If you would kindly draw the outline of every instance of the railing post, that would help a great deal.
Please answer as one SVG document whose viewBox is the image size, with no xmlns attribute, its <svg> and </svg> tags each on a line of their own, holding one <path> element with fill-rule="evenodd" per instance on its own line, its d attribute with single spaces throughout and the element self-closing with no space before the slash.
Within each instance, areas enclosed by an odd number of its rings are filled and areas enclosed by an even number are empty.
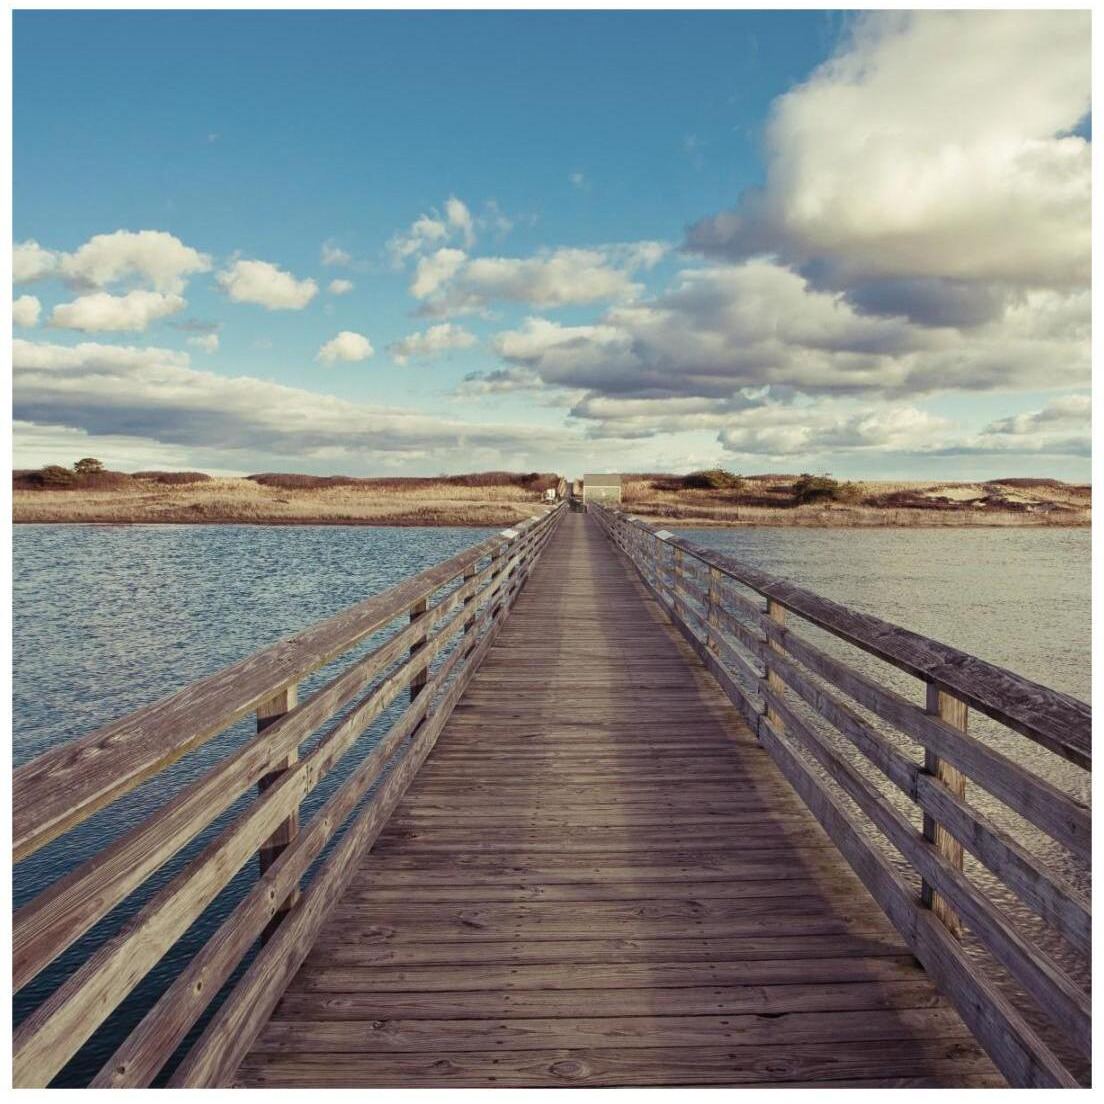
<svg viewBox="0 0 1104 1104">
<path fill-rule="evenodd" d="M 716 653 L 718 647 L 716 633 L 720 626 L 720 619 L 718 611 L 720 604 L 720 586 L 721 572 L 715 567 L 709 566 L 709 582 L 707 602 L 706 648 L 712 653 Z"/>
<path fill-rule="evenodd" d="M 686 608 L 680 589 L 683 578 L 683 570 L 682 550 L 677 546 L 672 546 L 672 577 L 671 590 L 673 611 L 685 621 L 686 617 Z"/>
<path fill-rule="evenodd" d="M 465 619 L 463 630 L 463 636 L 469 634 L 474 627 L 476 622 L 476 616 L 473 609 L 471 615 Z M 463 600 L 463 608 L 466 612 L 470 606 L 471 607 L 476 600 L 478 592 L 474 591 Z M 469 584 L 476 576 L 479 573 L 473 568 L 470 572 L 466 573 L 463 578 L 463 585 Z"/>
<path fill-rule="evenodd" d="M 259 875 L 263 875 L 298 834 L 299 826 L 299 814 L 297 809 L 284 820 L 258 850 Z M 298 686 L 294 683 L 259 705 L 256 711 L 256 729 L 259 734 L 298 705 Z M 279 780 L 298 760 L 298 749 L 293 749 L 276 765 L 274 770 L 261 777 L 258 782 L 258 794 L 262 794 Z M 262 941 L 266 941 L 285 914 L 296 904 L 299 898 L 299 888 L 295 887 L 278 907 L 272 919 L 262 934 Z"/>
<path fill-rule="evenodd" d="M 411 677 L 409 688 L 409 698 L 412 703 L 423 690 L 428 680 L 428 665 Z M 422 619 L 426 614 L 428 607 L 428 598 L 423 598 L 411 607 L 409 613 L 409 620 L 412 624 Z M 408 655 L 412 658 L 425 648 L 428 642 L 424 637 L 412 644 Z"/>
<path fill-rule="evenodd" d="M 926 710 L 961 732 L 967 731 L 968 705 L 960 699 L 944 691 L 936 683 L 927 683 Z M 926 811 L 923 817 L 923 835 L 956 870 L 963 870 L 963 845 Z M 965 795 L 966 778 L 962 772 L 930 751 L 925 750 L 924 770 L 934 776 L 956 796 L 962 799 Z M 922 900 L 955 937 L 961 938 L 962 926 L 958 915 L 943 898 L 926 881 L 922 881 L 921 890 Z"/>
<path fill-rule="evenodd" d="M 776 696 L 780 697 L 784 694 L 785 684 L 773 667 L 768 656 L 765 660 L 766 676 L 768 687 Z M 781 626 L 785 626 L 786 616 L 786 609 L 773 599 L 768 598 L 767 613 L 770 620 Z M 785 729 L 784 721 L 768 701 L 766 709 L 767 721 L 776 732 L 783 733 Z M 768 634 L 768 651 L 785 656 L 785 648 Z"/>
</svg>

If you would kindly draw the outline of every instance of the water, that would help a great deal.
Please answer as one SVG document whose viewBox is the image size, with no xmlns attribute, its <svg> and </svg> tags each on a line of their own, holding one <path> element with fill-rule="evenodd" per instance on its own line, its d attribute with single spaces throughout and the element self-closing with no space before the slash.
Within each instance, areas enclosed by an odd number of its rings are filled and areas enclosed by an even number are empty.
<svg viewBox="0 0 1104 1104">
<path fill-rule="evenodd" d="M 973 654 L 1030 679 L 1088 701 L 1090 694 L 1090 533 L 1088 529 L 897 529 L 881 530 L 763 529 L 679 529 L 678 536 L 726 553 L 861 612 L 872 614 Z"/>
<path fill-rule="evenodd" d="M 201 526 L 35 526 L 15 526 L 13 538 L 13 758 L 17 766 L 55 745 L 87 733 L 484 540 L 494 530 L 441 528 Z M 14 868 L 13 893 L 16 908 L 147 815 L 253 733 L 249 717 Z M 247 866 L 61 1073 L 59 1085 L 86 1084 L 247 890 L 255 876 L 255 864 Z M 25 1017 L 251 800 L 247 794 L 15 997 L 15 1022 Z M 304 822 L 336 788 L 401 711 L 402 698 L 383 715 L 310 796 L 302 811 Z M 303 697 L 379 640 L 380 634 L 303 683 Z"/>
<path fill-rule="evenodd" d="M 1088 529 L 1023 529 L 909 530 L 698 529 L 678 531 L 678 536 L 727 554 L 861 612 L 871 614 L 973 654 L 1037 682 L 1088 701 L 1091 689 L 1091 536 Z M 968 731 L 1081 801 L 1090 802 L 1090 774 L 971 709 Z M 1089 866 L 976 785 L 967 782 L 967 799 L 1042 860 L 1043 867 L 1087 894 L 1092 892 Z M 969 853 L 964 866 L 968 876 L 1080 985 L 1091 985 L 1091 963 L 1044 924 Z M 924 701 L 920 681 L 794 617 L 790 627 L 818 646 L 920 704 Z M 803 706 L 797 710 L 919 828 L 920 818 L 917 808 L 870 765 L 849 742 Z M 1086 1072 L 1085 1064 L 1058 1041 L 1026 997 L 994 973 L 987 951 L 968 935 L 965 949 L 1060 1050 L 1073 1071 Z M 856 709 L 914 763 L 922 760 L 921 748 L 864 710 Z M 872 828 L 867 833 L 908 880 L 917 883 L 912 869 Z"/>
<path fill-rule="evenodd" d="M 13 536 L 13 754 L 16 765 L 165 695 L 476 543 L 489 530 L 345 527 L 175 526 L 18 526 Z M 1090 538 L 1088 530 L 692 530 L 679 535 L 729 553 L 858 610 L 880 616 L 970 652 L 1052 687 L 1089 699 Z M 149 812 L 251 733 L 248 718 L 14 870 L 14 904 L 20 905 Z M 60 1084 L 85 1084 L 249 886 L 255 870 L 249 865 L 62 1073 Z M 22 1019 L 243 807 L 240 801 L 135 895 L 112 913 L 15 998 L 15 1019 Z M 1087 800 L 1083 774 L 1016 738 L 1013 752 Z M 395 715 L 392 709 L 304 806 L 304 820 L 323 801 Z M 1047 858 L 1079 885 L 1087 885 L 1087 874 L 1055 850 Z M 878 674 L 904 693 L 908 677 L 878 664 Z M 332 668 L 309 679 L 305 692 L 333 675 Z"/>
</svg>

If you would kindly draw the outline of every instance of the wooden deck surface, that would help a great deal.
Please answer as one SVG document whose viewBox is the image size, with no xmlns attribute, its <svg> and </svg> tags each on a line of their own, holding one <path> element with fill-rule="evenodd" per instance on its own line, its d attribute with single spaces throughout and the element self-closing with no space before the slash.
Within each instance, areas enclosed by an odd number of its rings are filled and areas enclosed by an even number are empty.
<svg viewBox="0 0 1104 1104">
<path fill-rule="evenodd" d="M 236 1080 L 246 1086 L 895 1085 L 1000 1085 L 1004 1082 L 691 651 L 683 644 L 617 550 L 584 515 L 569 513 L 554 535 L 496 642 L 422 769 L 243 1064 Z"/>
</svg>

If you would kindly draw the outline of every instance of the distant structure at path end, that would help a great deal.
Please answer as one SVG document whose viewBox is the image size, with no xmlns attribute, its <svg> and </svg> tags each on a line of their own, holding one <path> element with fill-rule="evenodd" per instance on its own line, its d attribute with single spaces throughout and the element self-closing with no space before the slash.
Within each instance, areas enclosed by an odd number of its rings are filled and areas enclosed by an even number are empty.
<svg viewBox="0 0 1104 1104">
<path fill-rule="evenodd" d="M 583 502 L 595 501 L 620 503 L 622 498 L 622 477 L 618 474 L 583 474 Z"/>
</svg>

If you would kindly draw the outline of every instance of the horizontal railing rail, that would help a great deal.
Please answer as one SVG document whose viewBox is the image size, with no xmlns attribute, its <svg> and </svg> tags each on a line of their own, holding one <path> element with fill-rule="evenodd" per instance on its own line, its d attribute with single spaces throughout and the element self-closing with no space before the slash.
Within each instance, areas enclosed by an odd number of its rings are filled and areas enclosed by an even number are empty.
<svg viewBox="0 0 1104 1104">
<path fill-rule="evenodd" d="M 256 787 L 255 796 L 38 1006 L 15 1030 L 12 1073 L 17 1086 L 46 1086 L 256 854 L 258 877 L 102 1069 L 93 1086 L 146 1086 L 155 1079 L 259 940 L 262 946 L 172 1076 L 174 1085 L 216 1085 L 228 1077 L 302 961 L 322 921 L 421 765 L 482 658 L 562 513 L 562 505 L 488 540 L 284 641 L 78 740 L 47 752 L 14 773 L 14 861 L 25 858 L 254 711 L 258 733 L 177 791 L 165 804 L 19 908 L 13 919 L 13 989 L 22 989 Z M 410 700 L 403 712 L 300 828 L 300 806 L 405 690 Z M 391 635 L 299 703 L 297 686 L 309 675 L 386 630 Z M 322 733 L 300 759 L 299 747 Z"/>
<path fill-rule="evenodd" d="M 588 509 L 628 558 L 684 637 L 747 720 L 750 727 L 1012 1085 L 1073 1086 L 1079 1082 L 1068 1067 L 1090 1058 L 1091 999 L 1040 936 L 1049 931 L 1063 950 L 1062 959 L 1087 963 L 1091 950 L 1091 908 L 1088 896 L 1027 846 L 1010 827 L 967 793 L 966 779 L 1066 850 L 1075 866 L 1091 859 L 1091 813 L 1086 803 L 990 742 L 966 732 L 971 707 L 1064 760 L 1085 794 L 1091 762 L 1091 711 L 1089 705 L 936 641 L 857 612 L 625 513 L 592 503 Z M 788 614 L 921 680 L 926 704 L 916 703 L 795 631 Z M 1006 905 L 1014 896 L 1029 916 L 1013 917 Z M 978 874 L 1004 888 L 997 901 Z M 964 850 L 977 861 L 966 868 Z"/>
</svg>

